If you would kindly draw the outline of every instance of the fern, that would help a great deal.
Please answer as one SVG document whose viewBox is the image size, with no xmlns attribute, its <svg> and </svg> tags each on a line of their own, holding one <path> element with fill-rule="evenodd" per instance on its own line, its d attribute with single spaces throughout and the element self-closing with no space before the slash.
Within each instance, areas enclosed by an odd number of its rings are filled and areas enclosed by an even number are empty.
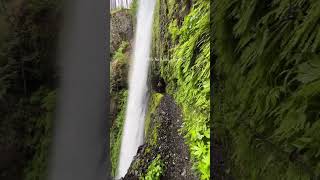
<svg viewBox="0 0 320 180">
<path fill-rule="evenodd" d="M 219 123 L 219 128 L 223 128 L 231 138 L 230 142 L 232 154 L 231 171 L 232 175 L 238 179 L 309 179 L 316 178 L 320 175 L 318 150 L 319 146 L 317 134 L 312 134 L 318 127 L 319 113 L 319 104 L 316 103 L 320 97 L 319 74 L 319 42 L 318 38 L 320 14 L 316 9 L 319 5 L 319 1 L 293 0 L 284 0 L 262 1 L 227 0 L 216 2 L 214 16 L 215 38 L 214 49 L 218 58 L 214 65 L 219 85 L 215 90 L 215 102 L 214 107 L 220 107 L 221 115 L 215 117 L 215 122 Z"/>
<path fill-rule="evenodd" d="M 180 19 L 174 19 L 167 24 L 168 29 L 167 36 L 171 45 L 168 54 L 159 54 L 169 56 L 170 62 L 160 62 L 160 68 L 161 76 L 164 77 L 167 84 L 167 92 L 173 95 L 182 108 L 184 120 L 181 132 L 185 135 L 186 141 L 190 148 L 190 153 L 194 163 L 194 167 L 197 171 L 202 179 L 210 179 L 210 130 L 209 125 L 210 99 L 210 49 L 209 36 L 210 30 L 209 5 L 210 1 L 206 0 L 202 0 L 194 3 L 189 12 L 184 18 L 180 26 L 178 22 Z M 177 2 L 173 0 L 168 3 L 169 12 L 168 16 L 180 16 L 172 12 L 173 7 L 177 6 Z M 159 52 L 159 50 L 154 51 Z"/>
</svg>

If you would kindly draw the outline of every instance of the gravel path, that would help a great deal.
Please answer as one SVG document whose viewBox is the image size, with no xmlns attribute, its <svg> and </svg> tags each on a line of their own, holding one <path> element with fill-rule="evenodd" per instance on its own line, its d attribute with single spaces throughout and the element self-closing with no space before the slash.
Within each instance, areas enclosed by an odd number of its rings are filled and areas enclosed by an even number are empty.
<svg viewBox="0 0 320 180">
<path fill-rule="evenodd" d="M 163 175 L 162 180 L 194 180 L 198 179 L 193 173 L 191 169 L 191 165 L 188 146 L 185 144 L 184 139 L 180 134 L 179 131 L 182 125 L 182 116 L 180 108 L 176 104 L 173 98 L 169 95 L 165 95 L 161 101 L 158 109 L 159 119 L 161 123 L 161 128 L 159 128 L 160 146 L 160 153 L 164 159 L 167 168 Z"/>
</svg>

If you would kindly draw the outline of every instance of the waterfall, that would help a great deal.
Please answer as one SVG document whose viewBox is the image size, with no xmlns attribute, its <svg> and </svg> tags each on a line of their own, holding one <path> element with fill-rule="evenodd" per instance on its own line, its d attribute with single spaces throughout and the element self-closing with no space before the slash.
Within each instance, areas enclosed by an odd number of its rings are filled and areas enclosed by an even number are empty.
<svg viewBox="0 0 320 180">
<path fill-rule="evenodd" d="M 111 9 L 122 8 L 128 8 L 126 9 L 130 8 L 130 6 L 132 2 L 132 0 L 110 0 L 110 7 Z"/>
<path fill-rule="evenodd" d="M 117 172 L 117 178 L 124 177 L 133 159 L 137 152 L 139 146 L 143 144 L 144 138 L 144 125 L 147 102 L 147 80 L 149 64 L 150 57 L 149 59 L 151 45 L 151 41 L 153 17 L 153 13 L 155 4 L 155 0 L 139 0 L 137 19 L 137 27 L 135 37 L 133 60 L 130 65 L 129 82 L 129 90 L 125 121 L 122 136 L 121 146 L 119 160 L 119 164 Z"/>
</svg>

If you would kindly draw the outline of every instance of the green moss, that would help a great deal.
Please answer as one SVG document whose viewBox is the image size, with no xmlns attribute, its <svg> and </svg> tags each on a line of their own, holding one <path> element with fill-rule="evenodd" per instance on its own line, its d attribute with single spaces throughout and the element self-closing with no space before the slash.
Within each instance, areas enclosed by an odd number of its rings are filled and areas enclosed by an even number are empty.
<svg viewBox="0 0 320 180">
<path fill-rule="evenodd" d="M 112 175 L 115 176 L 118 165 L 120 149 L 121 145 L 121 140 L 124 122 L 125 120 L 126 101 L 127 97 L 127 90 L 123 90 L 117 94 L 119 100 L 120 110 L 114 123 L 111 129 L 110 134 L 110 141 L 111 155 L 112 171 Z"/>
<path fill-rule="evenodd" d="M 158 124 L 156 124 L 152 131 L 151 137 L 150 140 L 151 140 L 150 143 L 151 146 L 156 146 L 158 141 L 158 129 L 160 125 Z"/>
<path fill-rule="evenodd" d="M 115 93 L 127 88 L 127 84 L 128 80 L 127 76 L 128 76 L 129 63 L 128 58 L 129 60 L 129 55 L 128 51 L 129 43 L 125 41 L 123 41 L 120 46 L 115 53 L 112 59 L 111 65 L 110 68 L 111 79 L 110 80 L 110 86 L 111 92 L 115 92 Z"/>
<path fill-rule="evenodd" d="M 179 28 L 177 24 L 177 20 L 175 18 L 169 25 L 169 31 L 171 35 L 172 44 L 173 43 L 174 43 L 178 37 L 180 30 L 179 32 Z"/>
<path fill-rule="evenodd" d="M 147 154 L 151 152 L 151 149 L 148 145 L 145 150 L 145 154 Z"/>
<path fill-rule="evenodd" d="M 159 56 L 159 52 L 161 44 L 160 39 L 160 16 L 159 12 L 160 4 L 160 0 L 157 0 L 155 7 L 154 14 L 153 24 L 152 39 L 152 56 L 155 57 Z"/>
<path fill-rule="evenodd" d="M 121 7 L 117 7 L 119 8 L 116 8 L 111 11 L 111 15 L 115 14 L 121 11 L 128 11 L 128 9 Z"/>
<path fill-rule="evenodd" d="M 169 16 L 173 16 L 174 13 L 176 9 L 177 5 L 177 4 L 176 0 L 169 0 L 167 1 L 168 9 L 168 14 Z"/>
<path fill-rule="evenodd" d="M 132 168 L 132 171 L 138 171 L 140 174 L 139 167 L 140 169 L 143 165 L 143 161 L 142 160 L 138 158 L 138 159 L 135 160 L 131 168 Z"/>
<path fill-rule="evenodd" d="M 163 96 L 161 93 L 152 93 L 149 103 L 148 108 L 149 108 L 147 114 L 146 112 L 145 125 L 145 137 L 148 133 L 148 132 L 150 124 L 152 114 L 154 114 L 156 109 L 160 103 L 161 100 Z"/>
<path fill-rule="evenodd" d="M 150 130 L 149 128 L 148 133 L 146 137 L 147 137 L 146 139 L 146 143 L 151 146 L 150 147 L 150 148 L 155 147 L 157 146 L 158 140 L 158 128 L 160 127 L 160 123 L 158 121 L 154 121 L 156 122 L 153 122 L 152 127 L 150 127 Z"/>
</svg>

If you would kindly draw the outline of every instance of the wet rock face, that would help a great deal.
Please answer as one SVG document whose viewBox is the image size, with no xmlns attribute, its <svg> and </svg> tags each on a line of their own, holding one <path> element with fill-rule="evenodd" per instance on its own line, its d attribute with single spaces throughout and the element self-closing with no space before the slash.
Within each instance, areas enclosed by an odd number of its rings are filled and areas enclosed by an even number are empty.
<svg viewBox="0 0 320 180">
<path fill-rule="evenodd" d="M 151 80 L 152 85 L 152 89 L 156 92 L 161 93 L 165 93 L 166 85 L 166 84 L 163 78 L 159 76 L 153 76 Z"/>
<path fill-rule="evenodd" d="M 127 62 L 123 62 L 115 60 L 115 61 L 112 62 L 111 67 L 112 68 L 111 79 L 110 83 L 111 87 L 111 91 L 116 92 L 120 91 L 121 90 L 126 89 L 128 85 L 127 84 L 128 69 L 128 65 Z"/>
<path fill-rule="evenodd" d="M 111 40 L 110 53 L 113 54 L 119 47 L 122 41 L 127 41 L 129 42 L 133 37 L 133 20 L 131 15 L 130 14 L 129 10 L 123 9 L 124 10 L 119 10 L 111 14 L 110 35 Z"/>
</svg>

